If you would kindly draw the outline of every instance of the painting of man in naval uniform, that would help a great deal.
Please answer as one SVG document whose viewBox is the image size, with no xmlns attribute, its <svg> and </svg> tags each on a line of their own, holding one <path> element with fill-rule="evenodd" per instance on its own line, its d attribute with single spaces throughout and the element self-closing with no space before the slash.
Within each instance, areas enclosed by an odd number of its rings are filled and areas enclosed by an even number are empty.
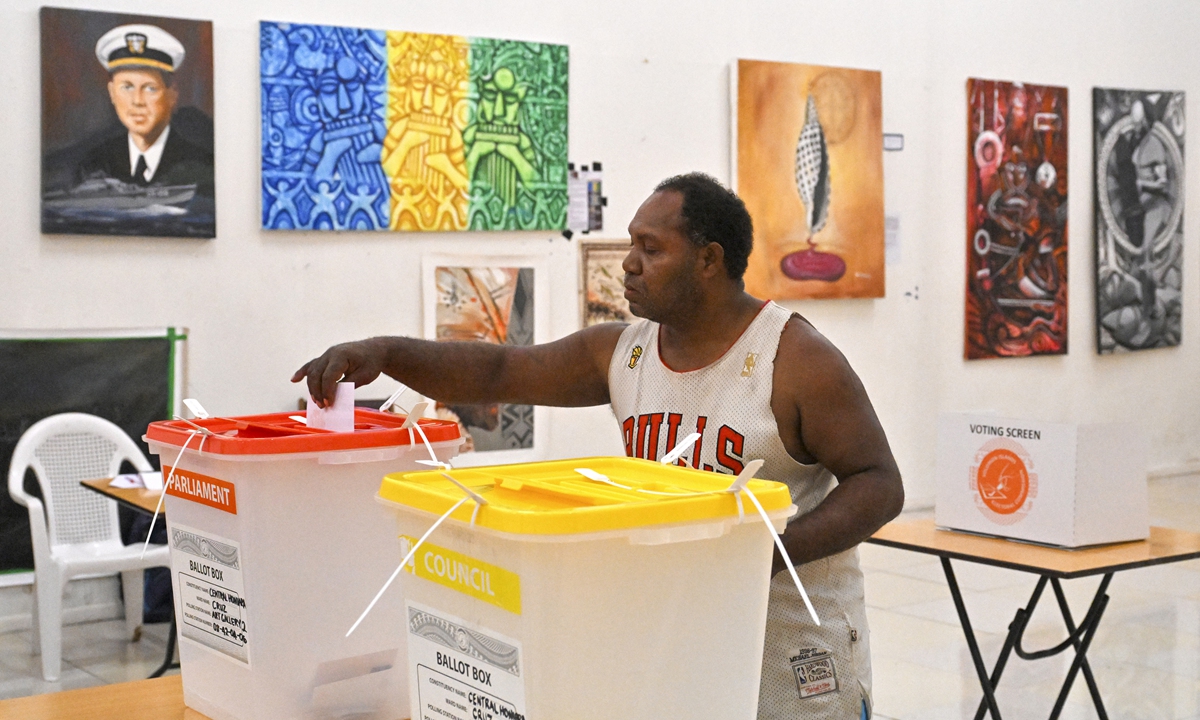
<svg viewBox="0 0 1200 720">
<path fill-rule="evenodd" d="M 215 197 L 213 177 L 211 23 L 184 20 L 45 8 L 41 9 L 43 69 L 43 232 L 209 238 L 215 237 Z"/>
</svg>

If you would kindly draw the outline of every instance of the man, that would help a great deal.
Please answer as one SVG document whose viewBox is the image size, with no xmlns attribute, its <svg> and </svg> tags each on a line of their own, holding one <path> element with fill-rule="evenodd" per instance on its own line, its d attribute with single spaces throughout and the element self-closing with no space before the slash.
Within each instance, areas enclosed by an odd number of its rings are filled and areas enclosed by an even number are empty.
<svg viewBox="0 0 1200 720">
<path fill-rule="evenodd" d="M 194 186 L 197 194 L 211 199 L 213 192 L 213 155 L 172 131 L 171 122 L 178 96 L 172 81 L 186 54 L 182 44 L 173 36 L 155 25 L 117 26 L 101 37 L 96 46 L 96 57 L 109 73 L 108 93 L 118 118 L 127 131 L 100 144 L 88 153 L 79 169 L 79 180 L 98 177 L 112 178 L 136 186 Z M 165 196 L 184 204 L 192 196 Z"/>
<path fill-rule="evenodd" d="M 509 402 L 560 406 L 613 405 L 629 455 L 658 459 L 693 428 L 703 434 L 684 462 L 693 467 L 735 474 L 752 458 L 766 461 L 759 476 L 788 483 L 800 512 L 784 533 L 783 540 L 822 621 L 813 625 L 779 556 L 773 568 L 758 718 L 849 719 L 869 716 L 870 666 L 862 580 L 854 547 L 900 511 L 904 497 L 899 472 L 865 391 L 842 355 L 803 318 L 744 293 L 742 279 L 752 242 L 752 222 L 740 199 L 707 175 L 693 174 L 668 179 L 641 205 L 629 227 L 632 247 L 624 262 L 626 295 L 633 313 L 647 322 L 598 324 L 551 343 L 526 347 L 379 338 L 335 346 L 297 370 L 293 382 L 305 379 L 316 402 L 328 405 L 340 379 L 365 385 L 383 372 L 442 402 Z"/>
</svg>

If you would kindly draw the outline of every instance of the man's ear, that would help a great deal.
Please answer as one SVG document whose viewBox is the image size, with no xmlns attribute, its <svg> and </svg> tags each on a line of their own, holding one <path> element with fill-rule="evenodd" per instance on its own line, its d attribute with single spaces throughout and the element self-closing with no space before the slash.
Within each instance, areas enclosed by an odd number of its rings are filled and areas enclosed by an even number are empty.
<svg viewBox="0 0 1200 720">
<path fill-rule="evenodd" d="M 701 274 L 706 277 L 711 277 L 725 272 L 724 255 L 724 249 L 719 243 L 711 242 L 700 249 L 699 255 L 701 263 Z"/>
<path fill-rule="evenodd" d="M 110 100 L 114 106 L 117 104 L 116 97 L 114 80 L 110 79 L 107 85 L 107 88 Z"/>
</svg>

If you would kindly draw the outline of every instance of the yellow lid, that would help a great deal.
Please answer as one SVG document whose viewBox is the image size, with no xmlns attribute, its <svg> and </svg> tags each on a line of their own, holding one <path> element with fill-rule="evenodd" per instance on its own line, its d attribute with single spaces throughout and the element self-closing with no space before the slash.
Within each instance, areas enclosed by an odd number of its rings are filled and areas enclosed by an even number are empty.
<svg viewBox="0 0 1200 720">
<path fill-rule="evenodd" d="M 488 504 L 479 509 L 475 524 L 502 532 L 531 535 L 562 535 L 711 520 L 738 515 L 738 505 L 732 493 L 724 492 L 735 479 L 731 476 L 633 458 L 597 457 L 449 470 L 449 475 L 484 498 Z M 465 494 L 438 470 L 388 474 L 380 487 L 381 499 L 440 516 Z M 790 508 L 792 500 L 787 486 L 776 481 L 751 479 L 747 486 L 768 513 Z M 469 523 L 476 504 L 468 500 L 450 517 Z M 743 497 L 744 511 L 749 519 L 759 517 L 753 505 Z M 576 469 L 598 473 L 609 481 L 590 479 Z"/>
</svg>

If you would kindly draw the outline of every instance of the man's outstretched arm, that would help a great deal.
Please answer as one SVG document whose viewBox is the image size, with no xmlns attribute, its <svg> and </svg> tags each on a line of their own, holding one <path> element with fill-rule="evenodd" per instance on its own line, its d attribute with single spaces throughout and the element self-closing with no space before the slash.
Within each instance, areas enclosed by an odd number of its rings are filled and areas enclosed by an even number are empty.
<svg viewBox="0 0 1200 720">
<path fill-rule="evenodd" d="M 332 401 L 339 381 L 353 381 L 357 387 L 371 382 L 383 373 L 440 402 L 477 403 L 500 402 L 570 407 L 606 404 L 609 400 L 607 378 L 609 360 L 625 324 L 609 323 L 586 328 L 554 342 L 531 346 L 499 345 L 481 342 L 436 342 L 403 337 L 379 337 L 332 346 L 322 355 L 304 364 L 292 377 L 292 382 L 306 381 L 313 399 L 324 407 Z"/>
</svg>

